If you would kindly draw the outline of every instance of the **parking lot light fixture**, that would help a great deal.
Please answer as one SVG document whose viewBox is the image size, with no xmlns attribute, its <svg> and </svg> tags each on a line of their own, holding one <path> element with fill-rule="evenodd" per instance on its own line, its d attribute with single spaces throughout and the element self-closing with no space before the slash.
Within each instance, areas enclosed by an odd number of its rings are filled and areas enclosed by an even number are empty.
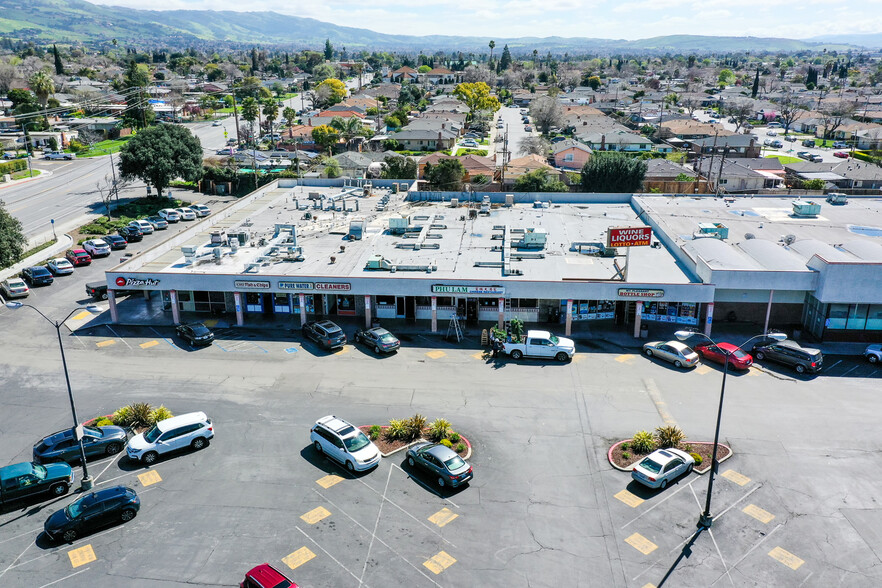
<svg viewBox="0 0 882 588">
<path fill-rule="evenodd" d="M 100 312 L 100 309 L 94 305 L 74 308 L 65 318 L 59 321 L 55 321 L 49 318 L 41 311 L 37 307 L 19 302 L 6 302 L 5 307 L 15 310 L 25 307 L 30 308 L 36 312 L 44 319 L 55 327 L 57 335 L 67 389 L 72 413 L 74 430 L 76 435 L 79 425 L 76 409 L 71 387 L 61 334 L 61 328 L 70 317 L 78 311 L 85 310 L 94 314 Z M 93 487 L 93 479 L 88 475 L 87 465 L 82 436 L 77 434 L 83 473 L 81 484 L 81 489 L 86 492 Z"/>
<path fill-rule="evenodd" d="M 713 520 L 711 513 L 711 502 L 714 478 L 718 468 L 717 458 L 721 420 L 729 362 L 728 357 L 731 353 L 727 350 L 720 347 L 720 351 L 727 357 L 724 363 L 723 375 L 715 431 L 711 465 L 708 480 L 708 487 L 705 508 L 699 519 L 697 526 L 704 529 L 708 529 L 712 526 Z M 682 342 L 693 336 L 701 336 L 712 344 L 717 345 L 715 341 L 708 336 L 700 332 L 684 330 L 675 331 L 675 337 Z M 751 337 L 739 346 L 740 349 L 755 339 L 762 338 L 782 341 L 787 338 L 786 333 L 772 332 Z"/>
</svg>

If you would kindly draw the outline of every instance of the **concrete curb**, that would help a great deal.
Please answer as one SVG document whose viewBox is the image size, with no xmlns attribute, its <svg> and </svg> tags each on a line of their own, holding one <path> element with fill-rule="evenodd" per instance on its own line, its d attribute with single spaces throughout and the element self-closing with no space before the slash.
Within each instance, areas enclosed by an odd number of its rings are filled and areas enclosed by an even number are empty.
<svg viewBox="0 0 882 588">
<path fill-rule="evenodd" d="M 380 452 L 382 457 L 386 458 L 401 452 L 416 444 L 430 442 L 429 440 L 423 438 L 419 438 L 399 448 L 387 453 Z M 468 439 L 460 434 L 461 441 L 465 443 L 467 447 L 467 451 L 464 459 L 467 460 L 471 457 L 472 451 L 472 446 Z M 362 429 L 367 428 L 369 430 L 372 425 L 362 425 L 357 427 L 367 434 L 369 433 Z M 381 429 L 387 429 L 389 425 L 380 425 Z"/>
<path fill-rule="evenodd" d="M 612 456 L 613 450 L 620 445 L 627 442 L 630 443 L 633 439 L 625 439 L 612 445 L 608 451 L 607 457 L 610 464 L 614 469 L 624 472 L 631 472 L 631 468 L 623 468 L 614 463 Z M 723 443 L 718 443 L 722 447 L 726 447 L 729 452 L 725 457 L 718 459 L 718 463 L 722 463 L 732 457 L 734 454 L 730 446 Z M 710 469 L 710 462 L 704 469 L 694 468 L 693 471 L 701 476 Z M 713 445 L 713 442 L 707 442 L 689 441 L 689 445 Z"/>
<path fill-rule="evenodd" d="M 47 170 L 39 169 L 35 169 L 41 173 L 35 177 L 24 178 L 17 180 L 12 180 L 8 182 L 0 183 L 0 189 L 6 188 L 23 184 L 28 182 L 35 181 L 51 176 L 53 172 Z"/>
<path fill-rule="evenodd" d="M 70 248 L 73 242 L 72 236 L 65 234 L 59 238 L 57 243 L 28 257 L 14 265 L 6 269 L 0 270 L 0 281 L 8 277 L 17 274 L 22 269 L 33 265 L 37 262 L 53 257 L 58 253 Z"/>
</svg>

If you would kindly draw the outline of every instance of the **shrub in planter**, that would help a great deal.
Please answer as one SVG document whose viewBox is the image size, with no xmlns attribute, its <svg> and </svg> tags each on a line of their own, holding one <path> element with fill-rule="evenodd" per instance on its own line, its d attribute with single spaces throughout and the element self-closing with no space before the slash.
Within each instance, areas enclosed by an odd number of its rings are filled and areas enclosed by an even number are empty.
<svg viewBox="0 0 882 588">
<path fill-rule="evenodd" d="M 695 461 L 695 465 L 696 467 L 701 465 L 703 461 L 703 459 L 699 454 L 692 452 L 694 453 L 690 453 L 690 455 Z"/>
<path fill-rule="evenodd" d="M 162 405 L 152 411 L 150 416 L 151 422 L 155 424 L 157 422 L 171 418 L 174 416 L 167 408 Z"/>
<path fill-rule="evenodd" d="M 402 420 L 393 419 L 389 421 L 389 426 L 385 432 L 386 437 L 391 440 L 399 440 L 404 439 L 407 433 L 406 421 Z"/>
<path fill-rule="evenodd" d="M 669 448 L 678 448 L 685 439 L 685 435 L 679 427 L 673 426 L 665 426 L 656 428 L 656 438 L 657 446 L 662 449 Z"/>
<path fill-rule="evenodd" d="M 426 425 L 427 419 L 422 415 L 417 413 L 406 421 L 406 440 L 412 440 L 416 439 L 422 435 L 422 432 Z"/>
<path fill-rule="evenodd" d="M 622 459 L 626 460 L 630 459 L 631 455 L 627 452 L 623 452 L 622 455 Z"/>
<path fill-rule="evenodd" d="M 123 406 L 113 413 L 112 418 L 113 424 L 123 427 L 130 427 L 132 420 L 132 410 L 130 406 Z"/>
<path fill-rule="evenodd" d="M 95 421 L 93 426 L 98 427 L 108 426 L 113 425 L 113 421 L 110 419 L 106 417 L 103 417 L 99 418 Z"/>
<path fill-rule="evenodd" d="M 378 439 L 381 433 L 382 429 L 379 425 L 373 425 L 370 429 L 369 436 L 371 440 L 375 440 Z"/>
<path fill-rule="evenodd" d="M 444 446 L 450 448 L 452 448 L 452 444 L 450 440 L 448 439 L 441 439 L 439 443 Z"/>
<path fill-rule="evenodd" d="M 433 441 L 437 442 L 444 438 L 446 438 L 451 427 L 451 423 L 445 419 L 439 418 L 430 423 L 429 430 L 430 437 Z"/>
<path fill-rule="evenodd" d="M 620 445 L 620 446 L 623 451 L 628 450 L 630 445 L 626 442 L 625 442 Z"/>
<path fill-rule="evenodd" d="M 131 421 L 130 426 L 137 428 L 142 428 L 147 427 L 153 424 L 152 417 L 152 408 L 149 403 L 134 403 L 130 405 L 131 411 Z"/>
<path fill-rule="evenodd" d="M 448 438 L 449 438 L 451 442 L 455 443 L 459 442 L 461 438 L 460 434 L 456 432 L 452 432 L 449 436 Z"/>
<path fill-rule="evenodd" d="M 459 452 L 464 452 L 466 449 L 466 445 L 463 443 L 458 443 L 458 445 L 456 447 L 456 451 Z"/>
<path fill-rule="evenodd" d="M 656 446 L 656 442 L 651 432 L 645 431 L 638 431 L 634 435 L 630 445 L 634 452 L 638 454 L 643 454 L 648 453 L 654 450 Z"/>
</svg>

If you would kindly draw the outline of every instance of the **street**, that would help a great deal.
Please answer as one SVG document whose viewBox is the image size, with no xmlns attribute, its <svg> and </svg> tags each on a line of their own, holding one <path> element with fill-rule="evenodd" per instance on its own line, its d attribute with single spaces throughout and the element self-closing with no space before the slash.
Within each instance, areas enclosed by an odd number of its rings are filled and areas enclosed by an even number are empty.
<svg viewBox="0 0 882 588">
<path fill-rule="evenodd" d="M 520 149 L 521 140 L 526 137 L 536 135 L 535 126 L 532 131 L 528 132 L 524 130 L 525 126 L 522 120 L 522 115 L 519 107 L 503 107 L 498 112 L 498 118 L 504 121 L 505 127 L 501 130 L 496 128 L 495 123 L 491 124 L 492 129 L 490 139 L 495 148 L 497 163 L 502 163 L 505 144 L 503 141 L 493 142 L 496 135 L 501 134 L 505 135 L 507 132 L 508 144 L 508 161 L 524 156 Z"/>
</svg>

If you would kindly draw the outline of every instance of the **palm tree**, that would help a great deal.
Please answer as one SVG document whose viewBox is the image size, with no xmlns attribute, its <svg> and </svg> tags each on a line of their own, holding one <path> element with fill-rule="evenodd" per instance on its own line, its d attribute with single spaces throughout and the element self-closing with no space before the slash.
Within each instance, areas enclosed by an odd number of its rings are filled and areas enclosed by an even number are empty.
<svg viewBox="0 0 882 588">
<path fill-rule="evenodd" d="M 275 119 L 278 118 L 279 110 L 278 103 L 272 98 L 268 98 L 263 103 L 263 107 L 262 111 L 267 125 L 268 131 L 272 136 L 272 124 Z"/>
<path fill-rule="evenodd" d="M 242 118 L 248 122 L 251 128 L 252 135 L 254 135 L 254 128 L 253 130 L 254 121 L 258 119 L 260 111 L 258 101 L 254 98 L 249 96 L 243 100 L 241 110 Z"/>
<path fill-rule="evenodd" d="M 289 139 L 291 136 L 291 128 L 297 115 L 295 109 L 291 107 L 287 107 L 282 110 L 282 115 L 286 120 L 286 125 L 289 130 Z"/>
<path fill-rule="evenodd" d="M 362 130 L 363 125 L 361 121 L 358 117 L 353 116 L 347 119 L 343 119 L 342 117 L 334 117 L 330 123 L 331 127 L 338 131 L 341 136 L 346 142 L 347 148 L 352 138 L 358 135 Z"/>
<path fill-rule="evenodd" d="M 493 51 L 496 45 L 494 40 L 491 40 L 488 45 L 490 49 L 490 61 L 492 64 L 493 56 Z"/>
<path fill-rule="evenodd" d="M 33 74 L 28 81 L 29 86 L 36 96 L 42 108 L 46 107 L 49 97 L 54 93 L 55 89 L 54 82 L 50 76 L 44 71 L 40 70 Z"/>
</svg>

